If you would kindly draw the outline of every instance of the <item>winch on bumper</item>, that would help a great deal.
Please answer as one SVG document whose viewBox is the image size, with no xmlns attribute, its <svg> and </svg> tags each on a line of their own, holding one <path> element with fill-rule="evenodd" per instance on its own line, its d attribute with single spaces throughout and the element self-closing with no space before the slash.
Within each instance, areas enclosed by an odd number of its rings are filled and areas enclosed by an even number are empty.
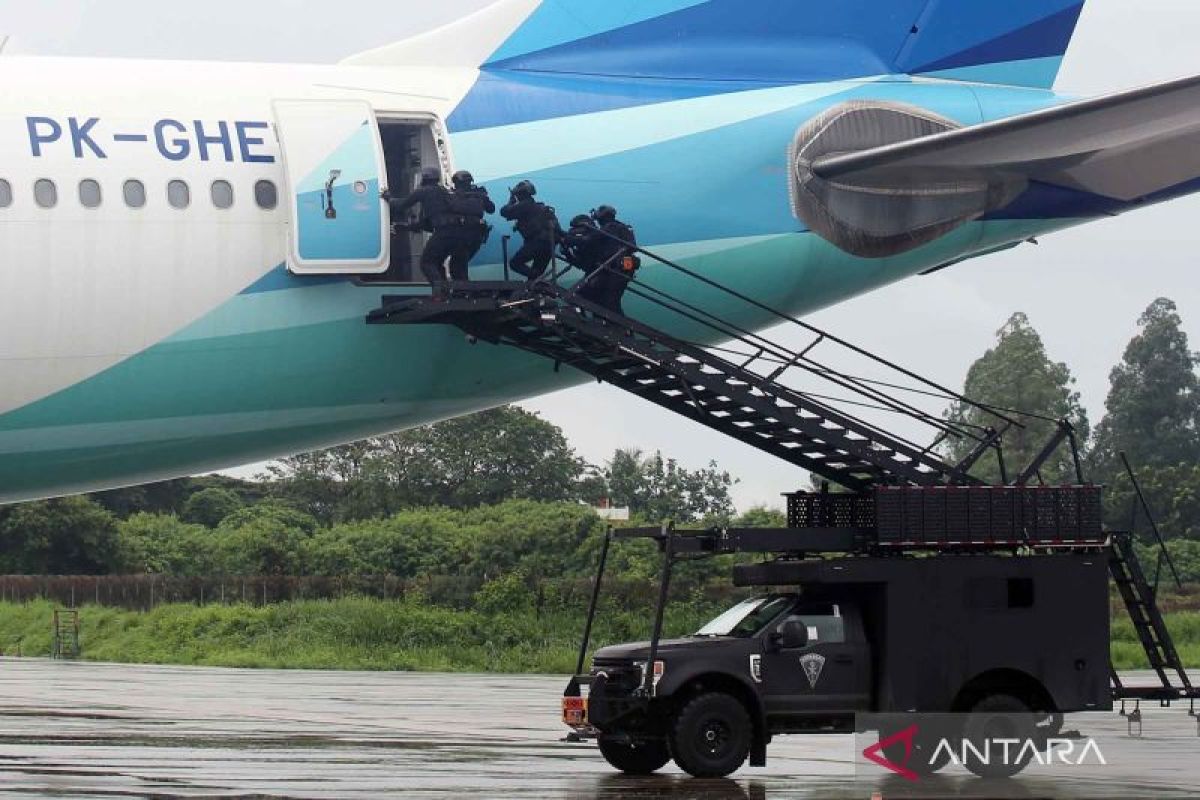
<svg viewBox="0 0 1200 800">
<path fill-rule="evenodd" d="M 618 727 L 625 732 L 640 729 L 650 706 L 654 699 L 655 689 L 664 672 L 664 661 L 655 661 L 654 677 L 648 682 L 646 678 L 646 662 L 605 664 L 596 662 L 591 673 L 574 676 L 565 690 L 562 704 L 563 720 L 579 737 L 592 738 Z"/>
</svg>

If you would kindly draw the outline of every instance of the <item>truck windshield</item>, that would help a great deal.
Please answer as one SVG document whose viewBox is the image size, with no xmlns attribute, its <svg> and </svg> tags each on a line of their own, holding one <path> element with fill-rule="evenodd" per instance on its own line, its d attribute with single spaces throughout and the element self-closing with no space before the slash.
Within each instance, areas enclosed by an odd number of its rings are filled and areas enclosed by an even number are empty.
<svg viewBox="0 0 1200 800">
<path fill-rule="evenodd" d="M 794 595 L 769 595 L 748 599 L 727 610 L 700 629 L 695 635 L 703 637 L 728 636 L 747 638 L 754 635 L 773 619 L 793 604 Z"/>
</svg>

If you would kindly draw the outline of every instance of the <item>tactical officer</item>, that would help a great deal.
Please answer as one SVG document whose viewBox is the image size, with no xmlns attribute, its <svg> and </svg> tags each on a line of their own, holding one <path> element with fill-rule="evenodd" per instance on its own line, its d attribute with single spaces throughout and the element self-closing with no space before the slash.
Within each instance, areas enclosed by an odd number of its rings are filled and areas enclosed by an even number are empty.
<svg viewBox="0 0 1200 800">
<path fill-rule="evenodd" d="M 633 229 L 618 219 L 616 208 L 604 204 L 594 211 L 589 219 L 581 216 L 572 220 L 572 228 L 563 239 L 572 253 L 573 262 L 588 273 L 577 289 L 579 296 L 623 316 L 622 298 L 641 263 L 636 254 L 637 243 Z"/>
<path fill-rule="evenodd" d="M 459 227 L 456 246 L 450 256 L 450 276 L 453 281 L 469 281 L 468 263 L 479 251 L 489 235 L 491 228 L 484 220 L 485 215 L 495 213 L 496 207 L 485 187 L 477 186 L 471 173 L 465 170 L 456 172 L 452 177 L 453 190 L 450 194 L 449 210 L 452 216 L 459 217 L 453 224 Z"/>
<path fill-rule="evenodd" d="M 554 209 L 536 200 L 537 189 L 529 180 L 523 180 L 510 190 L 510 200 L 501 210 L 501 216 L 514 222 L 515 229 L 523 238 L 523 245 L 510 259 L 511 268 L 532 282 L 544 274 L 554 255 L 555 242 L 562 233 Z"/>
<path fill-rule="evenodd" d="M 572 218 L 569 229 L 563 233 L 559 241 L 562 256 L 565 261 L 589 274 L 597 267 L 594 231 L 595 227 L 590 216 L 583 213 Z"/>
<path fill-rule="evenodd" d="M 455 243 L 447 231 L 439 231 L 435 223 L 449 215 L 450 192 L 441 184 L 441 171 L 430 166 L 421 171 L 421 185 L 403 200 L 394 199 L 386 192 L 384 196 L 388 200 L 394 224 L 412 231 L 425 230 L 433 233 L 423 250 L 420 260 L 420 269 L 433 288 L 435 297 L 444 298 L 448 293 L 444 266 L 452 251 Z M 412 207 L 420 205 L 420 217 L 417 223 L 403 223 Z"/>
</svg>

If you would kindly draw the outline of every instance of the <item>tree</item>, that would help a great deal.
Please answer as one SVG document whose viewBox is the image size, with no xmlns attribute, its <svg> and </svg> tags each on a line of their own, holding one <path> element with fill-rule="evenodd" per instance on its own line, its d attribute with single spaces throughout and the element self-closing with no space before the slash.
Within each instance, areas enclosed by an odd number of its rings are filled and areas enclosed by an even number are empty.
<svg viewBox="0 0 1200 800">
<path fill-rule="evenodd" d="M 208 475 L 204 476 L 170 480 L 96 493 L 87 495 L 123 520 L 139 512 L 170 515 L 182 513 L 188 500 L 197 493 L 210 489 L 221 489 L 235 494 L 242 505 L 256 502 L 263 497 L 263 488 L 255 483 L 223 475 Z"/>
<path fill-rule="evenodd" d="M 1118 453 L 1125 450 L 1134 467 L 1139 470 L 1200 463 L 1200 385 L 1196 375 L 1197 355 L 1191 352 L 1175 304 L 1169 299 L 1159 298 L 1150 305 L 1138 320 L 1139 332 L 1127 345 L 1121 362 L 1110 372 L 1110 388 L 1106 403 L 1106 415 L 1097 427 L 1094 452 L 1090 461 L 1098 480 L 1108 483 L 1119 480 L 1123 472 Z"/>
<path fill-rule="evenodd" d="M 654 521 L 692 522 L 706 518 L 727 522 L 735 512 L 730 491 L 735 482 L 728 472 L 720 471 L 715 462 L 710 462 L 707 468 L 688 470 L 680 466 L 674 459 L 664 458 L 660 451 L 646 457 L 639 449 L 618 449 L 603 470 L 604 486 L 609 501 L 616 506 L 627 506 L 634 513 Z"/>
<path fill-rule="evenodd" d="M 223 519 L 243 507 L 242 500 L 238 493 L 228 489 L 214 487 L 201 490 L 190 496 L 184 504 L 181 516 L 184 521 L 203 525 L 209 528 L 216 528 Z"/>
<path fill-rule="evenodd" d="M 242 575 L 294 575 L 305 574 L 306 545 L 318 529 L 317 521 L 309 515 L 283 505 L 267 501 L 235 512 L 224 519 L 216 531 L 219 568 L 227 574 Z"/>
<path fill-rule="evenodd" d="M 91 498 L 120 518 L 126 518 L 138 512 L 159 513 L 169 514 L 178 512 L 187 498 L 190 479 L 176 479 L 165 481 L 111 490 L 90 495 Z"/>
<path fill-rule="evenodd" d="M 738 517 L 734 522 L 735 527 L 748 528 L 782 528 L 787 527 L 787 514 L 777 509 L 760 505 L 752 507 Z"/>
<path fill-rule="evenodd" d="M 996 344 L 971 365 L 965 381 L 963 395 L 977 402 L 1034 416 L 1014 416 L 1024 427 L 1010 429 L 1004 437 L 1004 457 L 1010 473 L 1029 465 L 1055 432 L 1057 420 L 1065 419 L 1074 426 L 1079 447 L 1084 448 L 1089 434 L 1089 423 L 1078 394 L 1073 388 L 1075 381 L 1065 363 L 1051 361 L 1040 337 L 1024 313 L 1014 313 L 998 332 Z M 998 420 L 973 406 L 956 401 L 945 415 L 950 422 L 979 427 L 996 427 Z M 1050 483 L 1074 480 L 1074 466 L 1068 448 L 1063 445 L 1041 470 L 1042 477 Z M 966 456 L 976 444 L 967 439 L 950 439 L 942 448 L 950 461 L 957 462 Z M 971 472 L 990 481 L 999 481 L 999 469 L 995 459 L 984 456 Z"/>
<path fill-rule="evenodd" d="M 440 506 L 466 508 L 498 503 L 509 498 L 554 501 L 578 498 L 578 484 L 586 464 L 576 456 L 560 429 L 535 414 L 511 405 L 327 451 L 284 460 L 270 468 L 280 494 L 295 499 L 319 518 L 329 521 L 361 519 L 389 515 L 405 507 Z"/>
<path fill-rule="evenodd" d="M 115 518 L 111 513 L 92 500 L 82 497 L 70 497 L 60 499 L 29 503 L 0 510 L 0 568 L 9 573 L 31 574 L 104 574 L 118 566 L 120 552 Z"/>
<path fill-rule="evenodd" d="M 216 569 L 216 538 L 211 530 L 202 525 L 185 523 L 175 516 L 139 512 L 118 523 L 120 551 L 120 567 L 122 571 L 141 574 L 161 574 L 197 577 L 211 575 Z"/>
</svg>

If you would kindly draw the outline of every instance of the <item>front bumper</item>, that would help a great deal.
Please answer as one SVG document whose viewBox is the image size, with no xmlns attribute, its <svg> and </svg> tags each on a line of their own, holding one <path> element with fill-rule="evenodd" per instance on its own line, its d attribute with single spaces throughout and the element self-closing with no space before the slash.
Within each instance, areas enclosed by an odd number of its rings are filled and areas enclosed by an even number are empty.
<svg viewBox="0 0 1200 800">
<path fill-rule="evenodd" d="M 563 722 L 580 735 L 594 735 L 600 732 L 615 732 L 629 722 L 643 718 L 653 699 L 645 694 L 640 681 L 642 672 L 634 668 L 621 669 L 599 669 L 591 674 L 574 676 L 569 683 L 562 700 Z"/>
</svg>

